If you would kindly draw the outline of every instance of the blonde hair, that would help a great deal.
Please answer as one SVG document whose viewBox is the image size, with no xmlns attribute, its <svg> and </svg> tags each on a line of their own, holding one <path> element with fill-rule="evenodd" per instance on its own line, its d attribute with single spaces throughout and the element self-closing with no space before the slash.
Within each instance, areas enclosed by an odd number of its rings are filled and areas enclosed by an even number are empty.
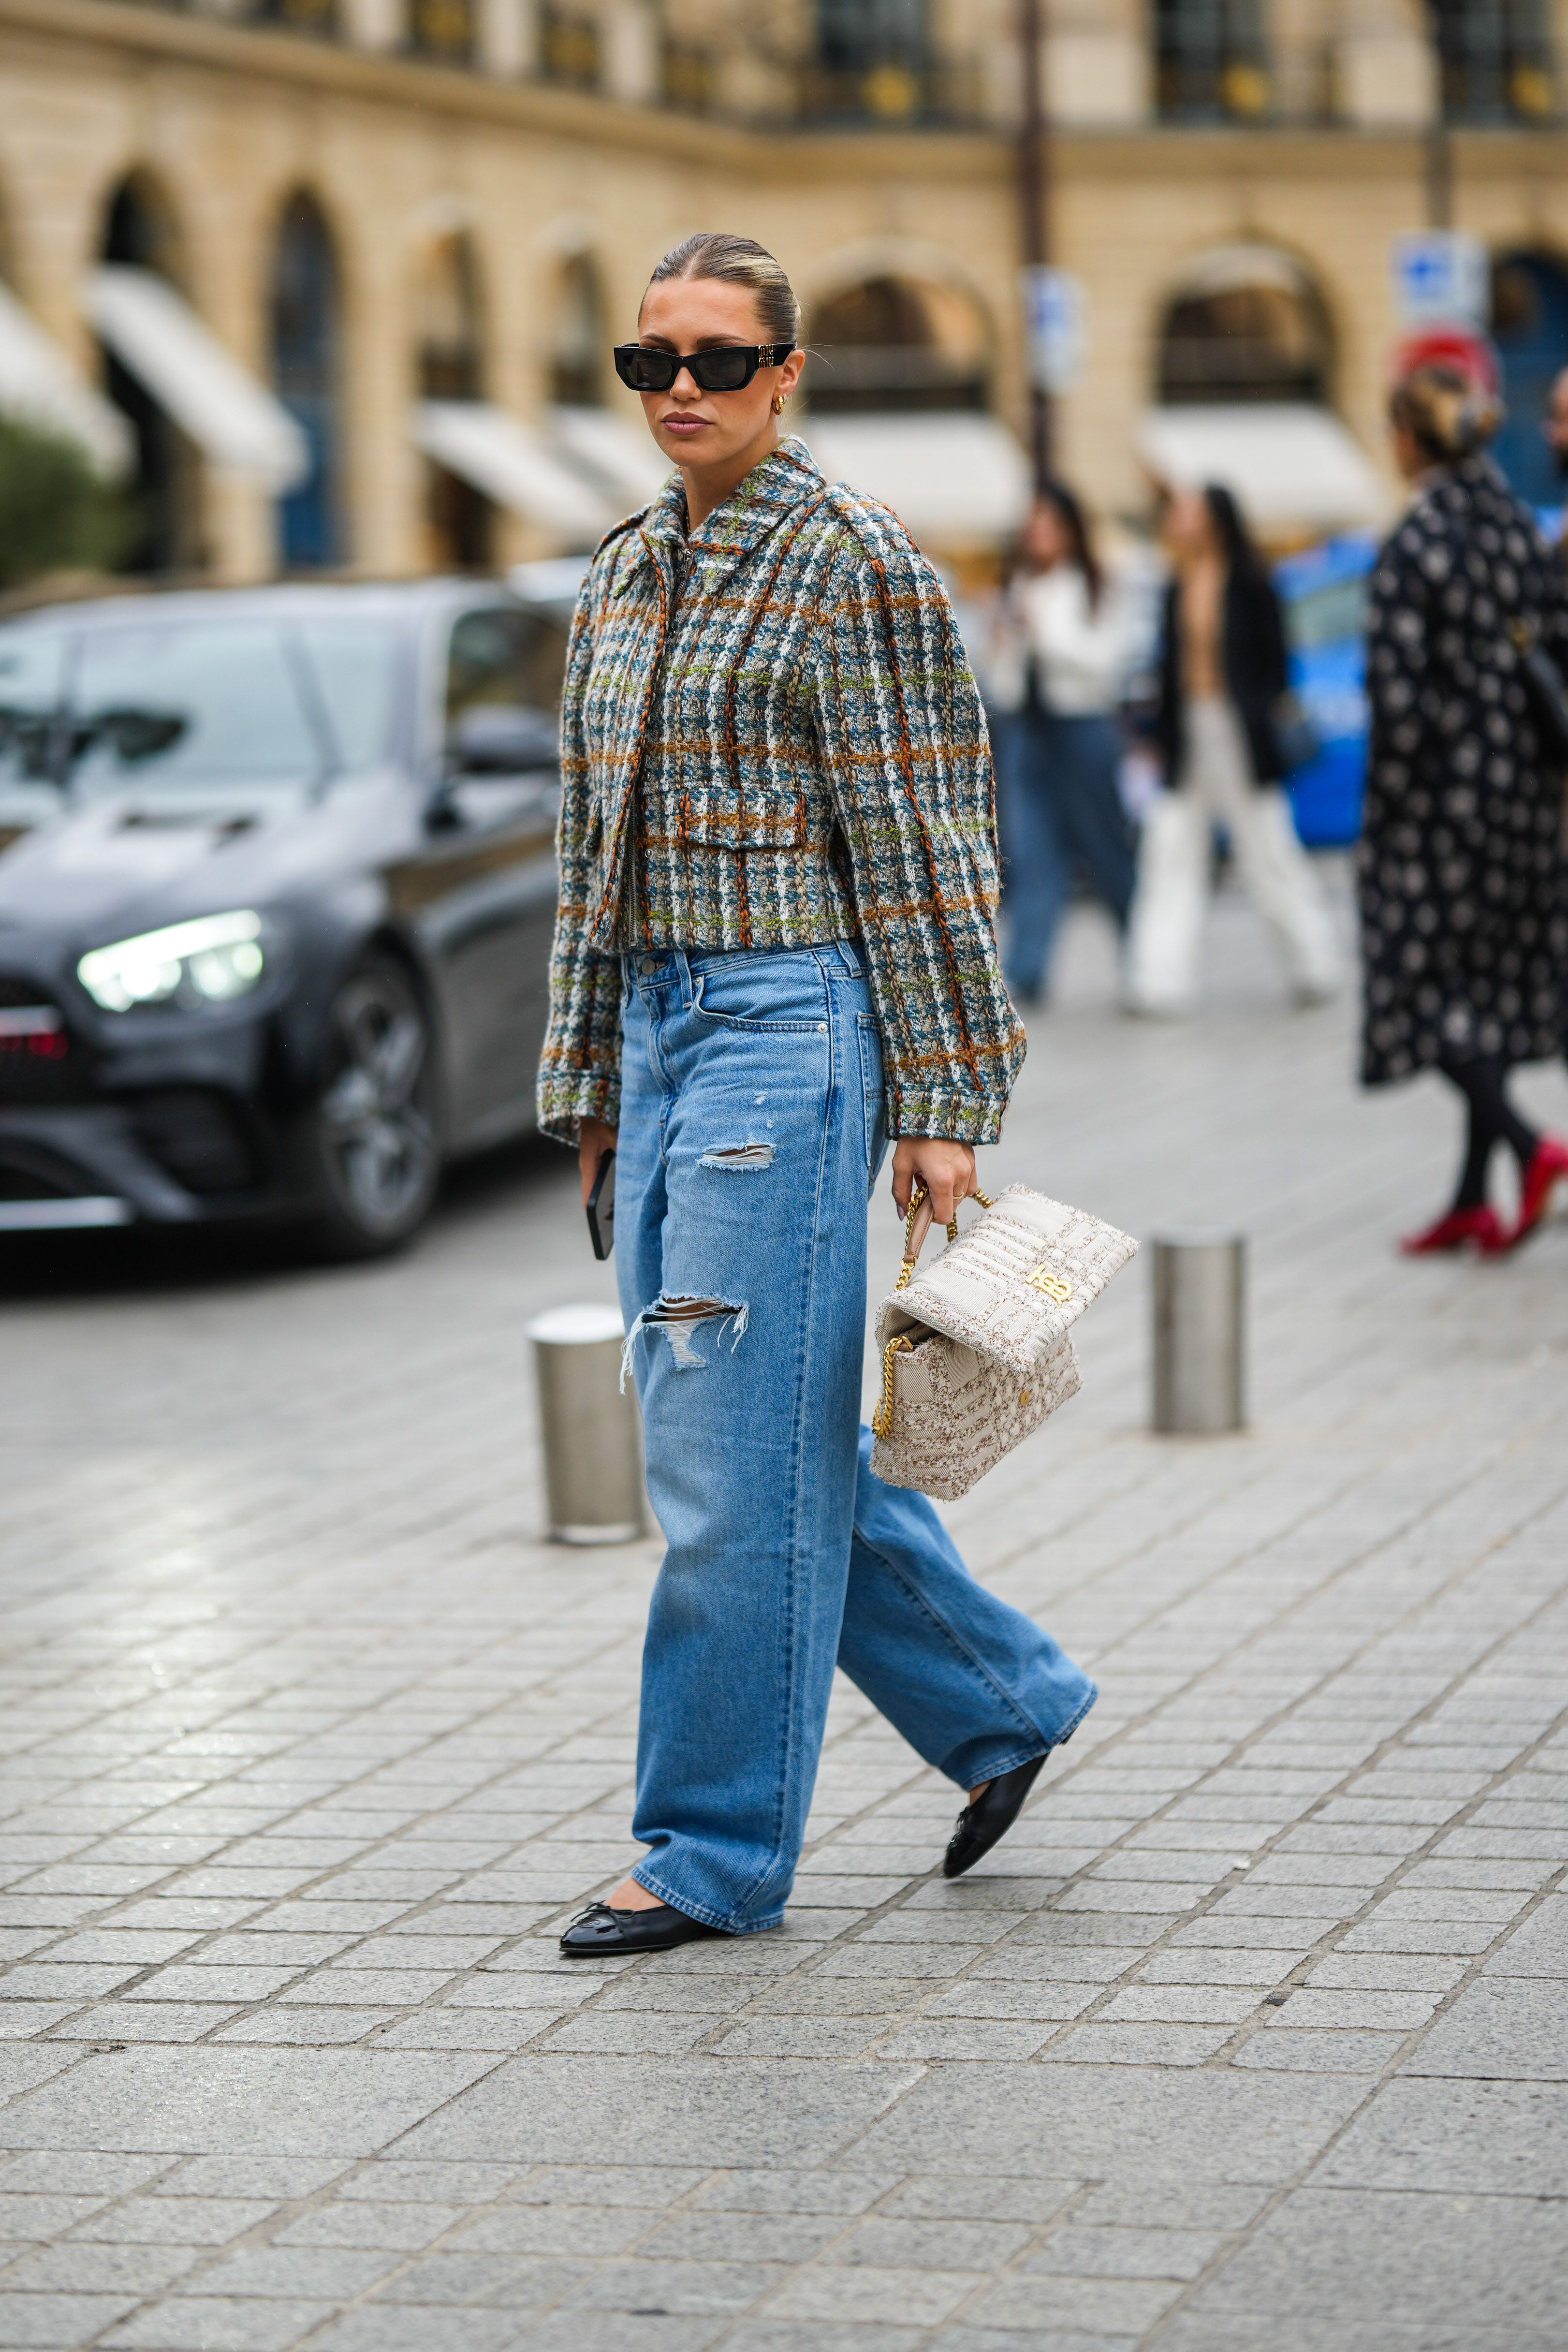
<svg viewBox="0 0 1568 2352">
<path fill-rule="evenodd" d="M 1453 364 L 1435 361 L 1417 365 L 1398 381 L 1389 398 L 1389 414 L 1392 424 L 1409 432 L 1421 452 L 1433 463 L 1450 462 L 1475 455 L 1493 437 L 1505 414 L 1500 401 Z"/>
<path fill-rule="evenodd" d="M 728 233 L 708 232 L 691 235 L 665 253 L 652 273 L 649 285 L 679 278 L 710 279 L 746 286 L 753 291 L 765 341 L 798 346 L 800 322 L 800 307 L 788 277 L 778 260 L 756 241 Z"/>
</svg>

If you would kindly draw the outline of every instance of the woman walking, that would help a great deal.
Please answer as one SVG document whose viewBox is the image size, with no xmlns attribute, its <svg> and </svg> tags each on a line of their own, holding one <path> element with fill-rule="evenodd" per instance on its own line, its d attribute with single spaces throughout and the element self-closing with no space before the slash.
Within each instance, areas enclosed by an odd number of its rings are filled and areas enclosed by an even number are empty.
<svg viewBox="0 0 1568 2352">
<path fill-rule="evenodd" d="M 1023 1047 L 996 961 L 990 770 L 981 711 L 942 587 L 888 510 L 823 477 L 776 421 L 801 368 L 796 301 L 779 265 L 749 239 L 692 236 L 659 264 L 619 366 L 675 471 L 660 497 L 603 541 L 579 599 L 563 702 L 559 908 L 539 1098 L 541 1125 L 577 1144 L 584 1185 L 615 1150 L 619 1286 L 643 1419 L 648 1486 L 668 1547 L 652 1601 L 643 1657 L 633 1835 L 649 1849 L 632 1874 L 568 1927 L 562 1950 L 591 1958 L 771 1927 L 781 1917 L 804 1830 L 836 1662 L 933 1766 L 970 1793 L 943 1866 L 956 1875 L 1010 1826 L 1041 1763 L 1093 1704 L 1094 1685 L 1042 1631 L 972 1580 L 925 1499 L 877 1481 L 858 1417 L 865 1301 L 866 1201 L 890 1137 L 899 1204 L 922 1182 L 940 1220 L 975 1189 L 973 1143 L 996 1138 Z"/>
<path fill-rule="evenodd" d="M 1083 509 L 1067 485 L 1052 482 L 1040 493 L 1024 530 L 1020 567 L 1009 598 L 1022 674 L 1019 705 L 998 736 L 998 792 L 1007 936 L 1004 972 L 1014 1001 L 1036 1004 L 1046 992 L 1056 932 L 1078 868 L 1082 870 L 1123 933 L 1132 901 L 1135 874 L 1132 838 L 1116 784 L 1122 748 L 1113 715 L 1128 657 L 1129 635 L 1124 601 L 1095 557 Z"/>
<path fill-rule="evenodd" d="M 1145 814 L 1129 941 L 1127 1003 L 1135 1012 L 1173 1015 L 1189 1009 L 1196 998 L 1214 826 L 1225 826 L 1239 876 L 1274 938 L 1299 1002 L 1317 1003 L 1337 992 L 1343 964 L 1329 906 L 1297 835 L 1280 779 L 1284 771 L 1275 716 L 1288 684 L 1284 631 L 1277 595 L 1230 492 L 1212 485 L 1177 493 L 1169 503 L 1164 538 L 1175 569 L 1164 606 L 1155 734 L 1167 790 Z"/>
<path fill-rule="evenodd" d="M 1396 387 L 1389 406 L 1396 461 L 1416 490 L 1411 508 L 1382 550 L 1374 577 L 1368 627 L 1369 771 L 1358 863 L 1365 981 L 1361 1078 L 1375 1087 L 1437 1067 L 1465 1098 L 1469 1131 L 1456 1193 L 1444 1214 L 1401 1244 L 1406 1254 L 1512 1247 L 1541 1220 L 1558 1180 L 1568 1176 L 1568 1144 L 1532 1129 L 1509 1101 L 1506 1077 L 1512 1066 L 1557 1055 L 1568 923 L 1562 845 L 1563 777 L 1546 763 L 1521 677 L 1516 630 L 1538 640 L 1561 667 L 1568 656 L 1568 604 L 1559 571 L 1532 520 L 1483 450 L 1501 417 L 1499 405 L 1456 370 L 1435 364 L 1416 369 Z M 1515 1155 L 1521 1177 L 1518 1215 L 1505 1225 L 1487 1198 L 1490 1162 L 1500 1141 Z"/>
</svg>

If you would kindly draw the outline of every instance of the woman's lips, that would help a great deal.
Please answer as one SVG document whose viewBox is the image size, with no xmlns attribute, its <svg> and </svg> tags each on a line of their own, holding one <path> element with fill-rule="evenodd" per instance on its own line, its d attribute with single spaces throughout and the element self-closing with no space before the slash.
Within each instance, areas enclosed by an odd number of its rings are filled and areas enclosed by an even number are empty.
<svg viewBox="0 0 1568 2352">
<path fill-rule="evenodd" d="M 664 430 L 680 435 L 685 435 L 707 428 L 708 420 L 676 412 L 660 420 Z"/>
</svg>

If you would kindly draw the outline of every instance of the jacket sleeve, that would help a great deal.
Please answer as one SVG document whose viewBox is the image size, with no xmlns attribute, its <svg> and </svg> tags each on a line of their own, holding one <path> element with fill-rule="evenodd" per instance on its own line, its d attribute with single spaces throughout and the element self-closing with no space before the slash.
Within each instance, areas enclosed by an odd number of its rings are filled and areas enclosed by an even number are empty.
<svg viewBox="0 0 1568 2352">
<path fill-rule="evenodd" d="M 993 926 L 998 891 L 992 767 L 983 710 L 945 591 L 892 516 L 863 508 L 843 532 L 828 570 L 816 663 L 817 723 L 829 785 L 846 849 L 883 1047 L 889 1134 L 995 1141 L 1025 1047 L 1001 975 Z"/>
<path fill-rule="evenodd" d="M 560 739 L 561 805 L 557 835 L 558 908 L 549 972 L 549 1017 L 535 1089 L 540 1130 L 563 1141 L 576 1142 L 580 1120 L 588 1117 L 616 1121 L 620 1092 L 621 974 L 618 956 L 586 945 L 584 928 L 591 871 L 594 820 L 582 714 L 594 640 L 595 565 L 580 595 L 570 637 L 562 697 Z"/>
</svg>

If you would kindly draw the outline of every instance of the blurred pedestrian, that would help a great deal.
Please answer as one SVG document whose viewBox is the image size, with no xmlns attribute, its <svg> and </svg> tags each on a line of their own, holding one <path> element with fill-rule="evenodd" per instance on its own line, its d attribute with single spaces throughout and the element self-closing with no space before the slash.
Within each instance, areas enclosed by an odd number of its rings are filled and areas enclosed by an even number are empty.
<svg viewBox="0 0 1568 2352">
<path fill-rule="evenodd" d="M 1515 1065 L 1553 1057 L 1559 1050 L 1562 988 L 1568 947 L 1561 776 L 1545 759 L 1522 683 L 1514 630 L 1522 627 L 1561 667 L 1568 654 L 1568 593 L 1528 508 L 1516 499 L 1484 448 L 1502 416 L 1498 402 L 1456 369 L 1434 363 L 1416 368 L 1395 387 L 1389 411 L 1396 459 L 1416 497 L 1380 553 L 1372 585 L 1368 634 L 1369 769 L 1359 861 L 1364 981 L 1362 1082 L 1375 1087 L 1435 1067 L 1464 1096 L 1469 1133 L 1457 1191 L 1447 1212 L 1401 1244 L 1407 1253 L 1512 1247 L 1542 1217 L 1556 1181 L 1568 1175 L 1568 1144 L 1535 1131 L 1508 1099 L 1507 1075 Z M 1500 1141 L 1511 1149 L 1521 1172 L 1518 1216 L 1505 1226 L 1488 1200 L 1489 1167 Z"/>
<path fill-rule="evenodd" d="M 1129 940 L 1127 1003 L 1134 1012 L 1175 1015 L 1190 1008 L 1196 998 L 1215 825 L 1224 826 L 1239 877 L 1270 930 L 1299 1002 L 1312 1004 L 1333 996 L 1342 983 L 1343 960 L 1326 897 L 1297 835 L 1281 780 L 1284 765 L 1279 728 L 1288 691 L 1286 639 L 1278 596 L 1232 495 L 1219 485 L 1174 494 L 1168 504 L 1163 538 L 1174 569 L 1164 604 L 1155 732 L 1166 789 L 1145 817 Z"/>
<path fill-rule="evenodd" d="M 1036 1004 L 1046 992 L 1056 931 L 1080 870 L 1124 933 L 1136 878 L 1132 837 L 1116 784 L 1122 745 L 1113 716 L 1129 656 L 1129 629 L 1124 600 L 1095 554 L 1084 509 L 1067 485 L 1052 481 L 1038 496 L 1023 532 L 1019 565 L 1007 596 L 1017 640 L 1019 690 L 1016 708 L 1005 714 L 997 739 L 998 806 L 1004 882 L 1005 973 L 1014 1002 Z"/>
<path fill-rule="evenodd" d="M 562 1950 L 592 1959 L 774 1927 L 782 1916 L 805 1827 L 836 1662 L 932 1765 L 969 1792 L 943 1866 L 956 1876 L 1011 1826 L 1045 1758 L 1092 1705 L 1095 1686 L 1040 1629 L 971 1579 L 928 1500 L 876 1479 L 859 1416 L 866 1282 L 866 1202 L 891 1136 L 899 1209 L 921 1185 L 938 1221 L 977 1189 L 973 1144 L 996 1138 L 1024 1046 L 996 958 L 991 769 L 980 705 L 941 583 L 887 509 L 821 477 L 805 445 L 776 422 L 801 367 L 796 300 L 779 264 L 747 238 L 695 236 L 660 262 L 618 366 L 674 472 L 654 503 L 611 532 L 593 560 L 575 616 L 563 702 L 559 908 L 538 1104 L 543 1129 L 577 1144 L 585 1198 L 608 1150 L 616 1152 L 619 1286 L 643 1414 L 649 1492 L 667 1542 L 644 1642 L 633 1835 L 650 1850 L 631 1875 L 568 1927 Z"/>
</svg>

